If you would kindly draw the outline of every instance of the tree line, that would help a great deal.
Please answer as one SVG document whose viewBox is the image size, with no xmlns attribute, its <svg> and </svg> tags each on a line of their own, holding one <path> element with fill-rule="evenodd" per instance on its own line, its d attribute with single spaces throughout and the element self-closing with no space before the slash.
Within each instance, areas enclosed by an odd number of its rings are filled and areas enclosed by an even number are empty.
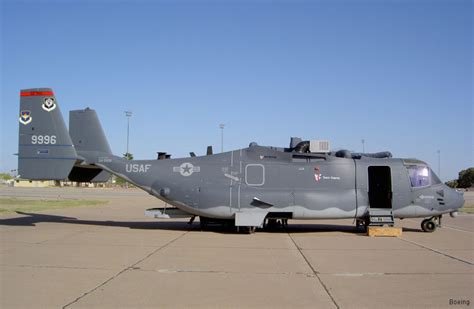
<svg viewBox="0 0 474 309">
<path fill-rule="evenodd" d="M 459 176 L 458 179 L 451 180 L 446 182 L 446 186 L 447 185 L 452 188 L 469 188 L 473 186 L 474 186 L 474 167 L 473 167 L 466 169 L 459 172 Z"/>
</svg>

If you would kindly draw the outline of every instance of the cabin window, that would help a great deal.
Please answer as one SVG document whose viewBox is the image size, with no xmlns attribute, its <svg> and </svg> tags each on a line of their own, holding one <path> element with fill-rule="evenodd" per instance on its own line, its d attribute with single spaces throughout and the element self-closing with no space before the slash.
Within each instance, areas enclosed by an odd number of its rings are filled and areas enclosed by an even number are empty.
<svg viewBox="0 0 474 309">
<path fill-rule="evenodd" d="M 430 185 L 430 169 L 426 166 L 414 165 L 410 165 L 412 166 L 407 166 L 408 172 L 410 179 L 412 188 L 413 187 L 425 187 Z"/>
</svg>

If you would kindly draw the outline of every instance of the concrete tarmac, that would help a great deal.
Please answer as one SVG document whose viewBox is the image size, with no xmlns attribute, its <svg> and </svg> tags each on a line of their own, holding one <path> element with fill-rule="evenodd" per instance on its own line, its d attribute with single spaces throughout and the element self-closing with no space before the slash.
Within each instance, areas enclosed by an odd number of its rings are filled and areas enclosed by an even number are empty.
<svg viewBox="0 0 474 309">
<path fill-rule="evenodd" d="M 33 198 L 77 198 L 110 200 L 106 206 L 83 207 L 0 216 L 0 308 L 50 308 L 177 307 L 292 307 L 333 308 L 430 307 L 466 307 L 474 302 L 474 215 L 462 215 L 454 219 L 444 216 L 443 227 L 432 233 L 423 233 L 419 226 L 421 220 L 407 219 L 396 223 L 403 228 L 403 235 L 399 238 L 369 238 L 354 227 L 352 220 L 297 221 L 290 219 L 288 229 L 271 231 L 259 230 L 254 235 L 238 234 L 217 226 L 205 231 L 200 230 L 198 222 L 188 226 L 187 220 L 157 220 L 144 217 L 144 209 L 163 206 L 162 202 L 141 191 L 131 190 L 51 188 L 40 189 L 0 188 L 0 197 L 19 196 Z"/>
</svg>

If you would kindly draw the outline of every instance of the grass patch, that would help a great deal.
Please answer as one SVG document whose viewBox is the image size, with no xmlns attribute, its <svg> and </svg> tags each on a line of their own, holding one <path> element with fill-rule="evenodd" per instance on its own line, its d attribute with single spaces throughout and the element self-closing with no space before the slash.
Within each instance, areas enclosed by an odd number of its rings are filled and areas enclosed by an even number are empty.
<svg viewBox="0 0 474 309">
<path fill-rule="evenodd" d="M 73 207 L 92 206 L 97 206 L 104 205 L 109 202 L 105 200 L 92 200 L 70 199 L 41 199 L 39 200 L 35 199 L 13 198 L 0 198 L 0 215 L 11 214 L 17 212 L 34 212 L 48 210 L 69 208 Z"/>
</svg>

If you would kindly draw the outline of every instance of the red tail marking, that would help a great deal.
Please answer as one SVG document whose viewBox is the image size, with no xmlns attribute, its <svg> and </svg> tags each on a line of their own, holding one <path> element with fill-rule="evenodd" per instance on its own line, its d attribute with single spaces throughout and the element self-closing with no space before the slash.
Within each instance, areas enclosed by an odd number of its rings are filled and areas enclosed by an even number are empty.
<svg viewBox="0 0 474 309">
<path fill-rule="evenodd" d="M 21 97 L 32 96 L 54 96 L 54 95 L 53 91 L 30 91 L 26 92 L 21 92 L 20 95 Z"/>
</svg>

